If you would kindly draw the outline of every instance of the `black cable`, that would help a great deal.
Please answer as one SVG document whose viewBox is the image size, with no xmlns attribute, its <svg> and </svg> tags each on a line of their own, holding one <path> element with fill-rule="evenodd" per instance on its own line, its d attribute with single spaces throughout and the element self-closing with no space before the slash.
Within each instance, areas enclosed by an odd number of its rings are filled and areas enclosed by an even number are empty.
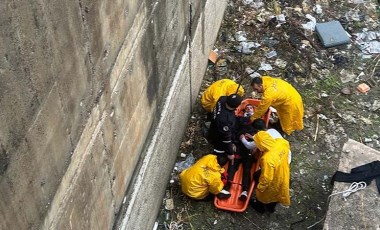
<svg viewBox="0 0 380 230">
<path fill-rule="evenodd" d="M 189 49 L 189 73 L 190 95 L 190 112 L 191 114 L 193 110 L 192 99 L 192 69 L 191 71 L 192 65 L 192 45 L 191 47 L 192 39 L 192 5 L 190 1 L 190 0 L 189 1 L 189 27 L 188 31 L 189 35 L 188 43 Z"/>
</svg>

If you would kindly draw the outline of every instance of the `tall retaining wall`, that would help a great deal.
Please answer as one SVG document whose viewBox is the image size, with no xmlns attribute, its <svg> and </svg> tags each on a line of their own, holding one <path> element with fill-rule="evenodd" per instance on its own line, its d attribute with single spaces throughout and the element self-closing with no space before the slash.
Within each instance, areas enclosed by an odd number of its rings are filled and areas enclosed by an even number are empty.
<svg viewBox="0 0 380 230">
<path fill-rule="evenodd" d="M 215 39 L 227 2 L 215 0 L 196 0 L 180 1 L 160 0 L 122 1 L 87 0 L 67 1 L 52 0 L 18 1 L 5 0 L 0 3 L 0 215 L 0 229 L 112 229 L 118 213 L 122 210 L 121 229 L 148 229 L 153 225 L 176 155 L 190 112 L 191 106 L 195 101 L 206 66 L 208 53 Z"/>
</svg>

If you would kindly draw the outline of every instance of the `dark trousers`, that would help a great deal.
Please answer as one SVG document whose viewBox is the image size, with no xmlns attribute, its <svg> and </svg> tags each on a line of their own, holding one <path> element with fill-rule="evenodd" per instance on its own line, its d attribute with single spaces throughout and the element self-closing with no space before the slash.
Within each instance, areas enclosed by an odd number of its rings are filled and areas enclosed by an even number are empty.
<svg viewBox="0 0 380 230">
<path fill-rule="evenodd" d="M 227 171 L 228 175 L 228 180 L 227 184 L 224 188 L 224 189 L 229 190 L 231 185 L 231 181 L 233 180 L 235 174 L 238 169 L 240 164 L 242 164 L 243 170 L 242 187 L 243 191 L 248 191 L 251 181 L 251 175 L 250 171 L 252 166 L 253 160 L 252 156 L 247 156 L 243 158 L 238 158 L 234 159 L 234 163 L 235 164 L 231 165 L 231 160 Z"/>
<path fill-rule="evenodd" d="M 351 173 L 347 173 L 339 171 L 336 171 L 332 178 L 331 184 L 335 181 L 342 182 L 351 182 L 349 183 L 356 182 L 365 181 L 368 186 L 374 178 L 375 179 L 379 193 L 380 193 L 380 161 L 377 160 L 370 163 L 365 164 L 351 169 Z"/>
</svg>

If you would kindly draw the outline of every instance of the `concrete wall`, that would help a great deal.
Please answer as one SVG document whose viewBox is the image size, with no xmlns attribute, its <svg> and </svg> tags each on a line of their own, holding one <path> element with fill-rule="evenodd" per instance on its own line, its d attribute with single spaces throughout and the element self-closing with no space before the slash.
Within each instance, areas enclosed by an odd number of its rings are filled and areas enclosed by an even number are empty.
<svg viewBox="0 0 380 230">
<path fill-rule="evenodd" d="M 196 98 L 207 62 L 208 53 L 215 39 L 227 1 L 210 0 L 174 1 L 166 0 L 114 1 L 94 0 L 63 1 L 55 0 L 14 1 L 4 0 L 0 4 L 0 202 L 0 229 L 111 229 L 127 191 L 127 215 L 123 220 L 123 228 L 132 229 L 137 226 L 141 229 L 149 229 L 153 224 L 175 157 L 189 114 L 191 105 Z M 189 1 L 192 6 L 192 52 L 188 54 Z M 136 190 L 145 191 L 150 197 L 154 193 L 157 197 L 146 202 Z M 145 222 L 141 217 L 130 220 L 140 213 L 151 215 Z M 162 175 L 158 178 L 152 177 L 158 170 Z M 191 56 L 191 79 L 188 56 Z"/>
</svg>

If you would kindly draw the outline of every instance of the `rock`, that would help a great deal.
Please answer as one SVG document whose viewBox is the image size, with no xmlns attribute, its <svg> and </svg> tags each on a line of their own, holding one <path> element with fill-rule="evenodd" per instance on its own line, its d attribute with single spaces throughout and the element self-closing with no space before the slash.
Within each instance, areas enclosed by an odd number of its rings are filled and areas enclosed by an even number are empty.
<svg viewBox="0 0 380 230">
<path fill-rule="evenodd" d="M 373 111 L 377 111 L 380 107 L 380 101 L 376 100 L 375 100 L 372 106 L 371 110 Z"/>
<path fill-rule="evenodd" d="M 352 94 L 352 90 L 350 88 L 346 87 L 341 89 L 341 93 L 345 95 L 348 95 Z"/>
</svg>

